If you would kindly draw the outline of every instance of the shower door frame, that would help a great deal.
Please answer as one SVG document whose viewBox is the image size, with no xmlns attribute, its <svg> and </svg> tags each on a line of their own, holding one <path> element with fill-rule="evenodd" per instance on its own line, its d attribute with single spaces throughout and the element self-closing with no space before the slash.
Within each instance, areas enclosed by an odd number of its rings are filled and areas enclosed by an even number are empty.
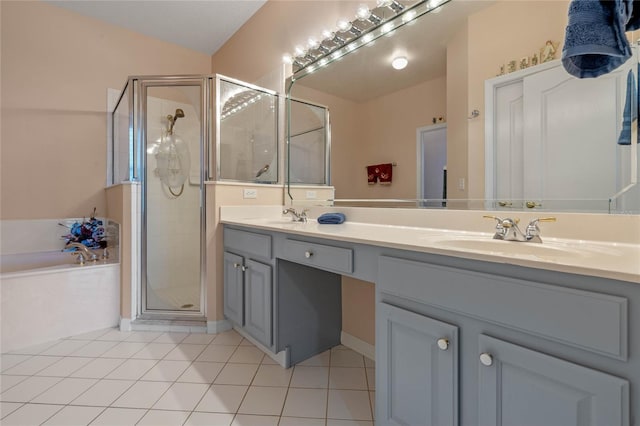
<svg viewBox="0 0 640 426">
<path fill-rule="evenodd" d="M 140 231 L 139 235 L 140 247 L 140 262 L 139 277 L 136 294 L 138 299 L 136 309 L 136 319 L 147 320 L 206 320 L 206 189 L 204 185 L 209 173 L 209 137 L 211 113 L 209 105 L 209 83 L 206 75 L 185 75 L 181 76 L 155 76 L 133 77 L 137 81 L 139 95 L 136 101 L 137 120 L 138 126 L 136 138 L 137 138 L 138 175 L 141 183 L 140 200 Z M 147 177 L 148 172 L 146 155 L 147 135 L 147 89 L 154 87 L 175 87 L 184 86 L 200 87 L 201 126 L 200 137 L 200 204 L 199 208 L 200 216 L 200 302 L 198 311 L 148 309 L 147 304 Z"/>
</svg>

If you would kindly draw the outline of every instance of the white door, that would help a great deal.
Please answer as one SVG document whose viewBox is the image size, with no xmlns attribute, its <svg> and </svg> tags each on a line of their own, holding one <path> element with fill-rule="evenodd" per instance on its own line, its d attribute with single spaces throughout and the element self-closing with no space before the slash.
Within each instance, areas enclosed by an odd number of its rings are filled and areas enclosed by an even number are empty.
<svg viewBox="0 0 640 426">
<path fill-rule="evenodd" d="M 596 207 L 597 199 L 603 202 L 617 192 L 617 144 L 624 106 L 628 66 L 596 79 L 578 79 L 571 76 L 560 66 L 546 71 L 529 76 L 524 79 L 524 132 L 523 145 L 524 199 L 546 203 L 545 208 L 563 208 L 559 200 L 571 200 L 571 206 L 587 208 Z"/>
<path fill-rule="evenodd" d="M 424 200 L 441 200 L 445 198 L 444 189 L 445 180 L 444 176 L 446 168 L 447 155 L 446 140 L 446 125 L 435 125 L 419 128 L 417 132 L 418 136 L 418 198 Z M 436 207 L 440 207 L 443 205 L 442 201 L 427 201 L 422 205 Z"/>
<path fill-rule="evenodd" d="M 629 147 L 617 145 L 622 122 L 627 86 L 627 74 L 636 62 L 632 61 L 615 71 L 595 79 L 578 79 L 569 75 L 559 63 L 542 65 L 539 70 L 532 68 L 528 74 L 511 78 L 504 76 L 487 81 L 486 90 L 487 105 L 486 198 L 511 203 L 506 205 L 520 207 L 527 201 L 546 209 L 608 210 L 608 200 L 630 182 L 622 171 L 627 170 L 630 162 Z"/>
</svg>

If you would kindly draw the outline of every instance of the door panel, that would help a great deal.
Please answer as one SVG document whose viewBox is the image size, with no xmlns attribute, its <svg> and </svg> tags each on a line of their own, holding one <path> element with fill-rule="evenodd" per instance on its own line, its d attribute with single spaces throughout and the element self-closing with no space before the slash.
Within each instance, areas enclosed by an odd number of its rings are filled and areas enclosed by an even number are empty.
<svg viewBox="0 0 640 426">
<path fill-rule="evenodd" d="M 244 297 L 243 274 L 242 269 L 243 261 L 242 257 L 228 252 L 224 252 L 224 315 L 233 322 L 239 325 L 243 326 L 243 307 Z"/>
<path fill-rule="evenodd" d="M 458 421 L 458 354 L 458 331 L 457 327 L 383 303 L 378 303 L 376 315 L 376 339 L 377 345 L 376 360 L 380 367 L 376 369 L 377 407 L 377 424 L 388 425 L 456 425 Z M 446 339 L 447 347 L 441 349 L 438 345 L 439 339 Z"/>
<path fill-rule="evenodd" d="M 629 425 L 629 385 L 627 381 L 619 378 L 493 338 L 483 335 L 479 335 L 479 354 L 488 354 L 491 358 L 484 357 L 485 363 L 479 362 L 479 425 L 556 426 L 613 425 Z M 486 365 L 489 358 L 491 365 Z"/>
<path fill-rule="evenodd" d="M 266 346 L 270 348 L 272 337 L 272 270 L 271 266 L 250 260 L 246 260 L 245 283 L 245 329 L 255 338 Z"/>
</svg>

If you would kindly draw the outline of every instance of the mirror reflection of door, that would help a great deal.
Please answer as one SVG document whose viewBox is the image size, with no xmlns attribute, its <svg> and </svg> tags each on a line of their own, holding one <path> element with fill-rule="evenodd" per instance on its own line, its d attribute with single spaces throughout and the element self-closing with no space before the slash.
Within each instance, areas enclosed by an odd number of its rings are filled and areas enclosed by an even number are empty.
<svg viewBox="0 0 640 426">
<path fill-rule="evenodd" d="M 630 160 L 629 155 L 624 153 L 624 147 L 617 144 L 622 124 L 627 88 L 627 72 L 635 72 L 631 63 L 613 72 L 594 79 L 578 79 L 569 75 L 559 63 L 539 72 L 535 72 L 506 81 L 496 79 L 497 87 L 488 85 L 495 100 L 493 115 L 487 118 L 495 128 L 493 137 L 494 155 L 487 157 L 487 170 L 492 170 L 491 162 L 495 161 L 495 176 L 487 175 L 487 183 L 493 182 L 493 188 L 487 187 L 487 194 L 493 193 L 498 201 L 510 201 L 515 206 L 525 205 L 546 209 L 564 209 L 571 203 L 572 208 L 583 210 L 607 210 L 609 198 L 630 182 L 619 173 Z"/>
<path fill-rule="evenodd" d="M 171 311 L 198 312 L 201 308 L 201 172 L 200 150 L 202 137 L 201 132 L 201 106 L 202 86 L 156 86 L 147 88 L 146 105 L 146 151 L 145 202 L 146 224 L 144 262 L 144 299 L 143 312 Z"/>
<path fill-rule="evenodd" d="M 421 205 L 425 207 L 440 207 L 445 206 L 446 192 L 445 179 L 447 155 L 446 140 L 446 125 L 433 125 L 419 128 L 417 132 L 418 136 L 418 199 L 422 200 Z"/>
</svg>

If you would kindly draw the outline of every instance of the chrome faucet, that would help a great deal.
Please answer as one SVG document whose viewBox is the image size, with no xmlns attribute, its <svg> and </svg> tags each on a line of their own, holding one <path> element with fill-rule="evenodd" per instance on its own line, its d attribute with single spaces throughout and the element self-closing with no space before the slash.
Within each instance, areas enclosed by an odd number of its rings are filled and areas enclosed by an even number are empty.
<svg viewBox="0 0 640 426">
<path fill-rule="evenodd" d="M 98 260 L 98 256 L 86 246 L 80 243 L 74 242 L 69 242 L 64 248 L 72 248 L 74 247 L 78 249 L 79 256 L 81 256 L 80 263 L 83 264 L 85 260 L 94 261 Z"/>
<path fill-rule="evenodd" d="M 540 236 L 540 229 L 537 224 L 540 222 L 555 222 L 557 218 L 551 217 L 534 219 L 528 224 L 524 233 L 522 231 L 518 226 L 519 219 L 514 219 L 508 218 L 502 219 L 495 216 L 486 215 L 482 217 L 496 220 L 497 222 L 493 239 L 498 239 L 508 241 L 531 242 L 538 243 L 542 243 Z"/>
<path fill-rule="evenodd" d="M 304 222 L 306 223 L 308 219 L 306 213 L 309 211 L 306 209 L 304 209 L 299 212 L 294 208 L 288 208 L 283 211 L 283 215 L 290 214 L 292 215 L 292 221 L 297 222 Z"/>
</svg>

